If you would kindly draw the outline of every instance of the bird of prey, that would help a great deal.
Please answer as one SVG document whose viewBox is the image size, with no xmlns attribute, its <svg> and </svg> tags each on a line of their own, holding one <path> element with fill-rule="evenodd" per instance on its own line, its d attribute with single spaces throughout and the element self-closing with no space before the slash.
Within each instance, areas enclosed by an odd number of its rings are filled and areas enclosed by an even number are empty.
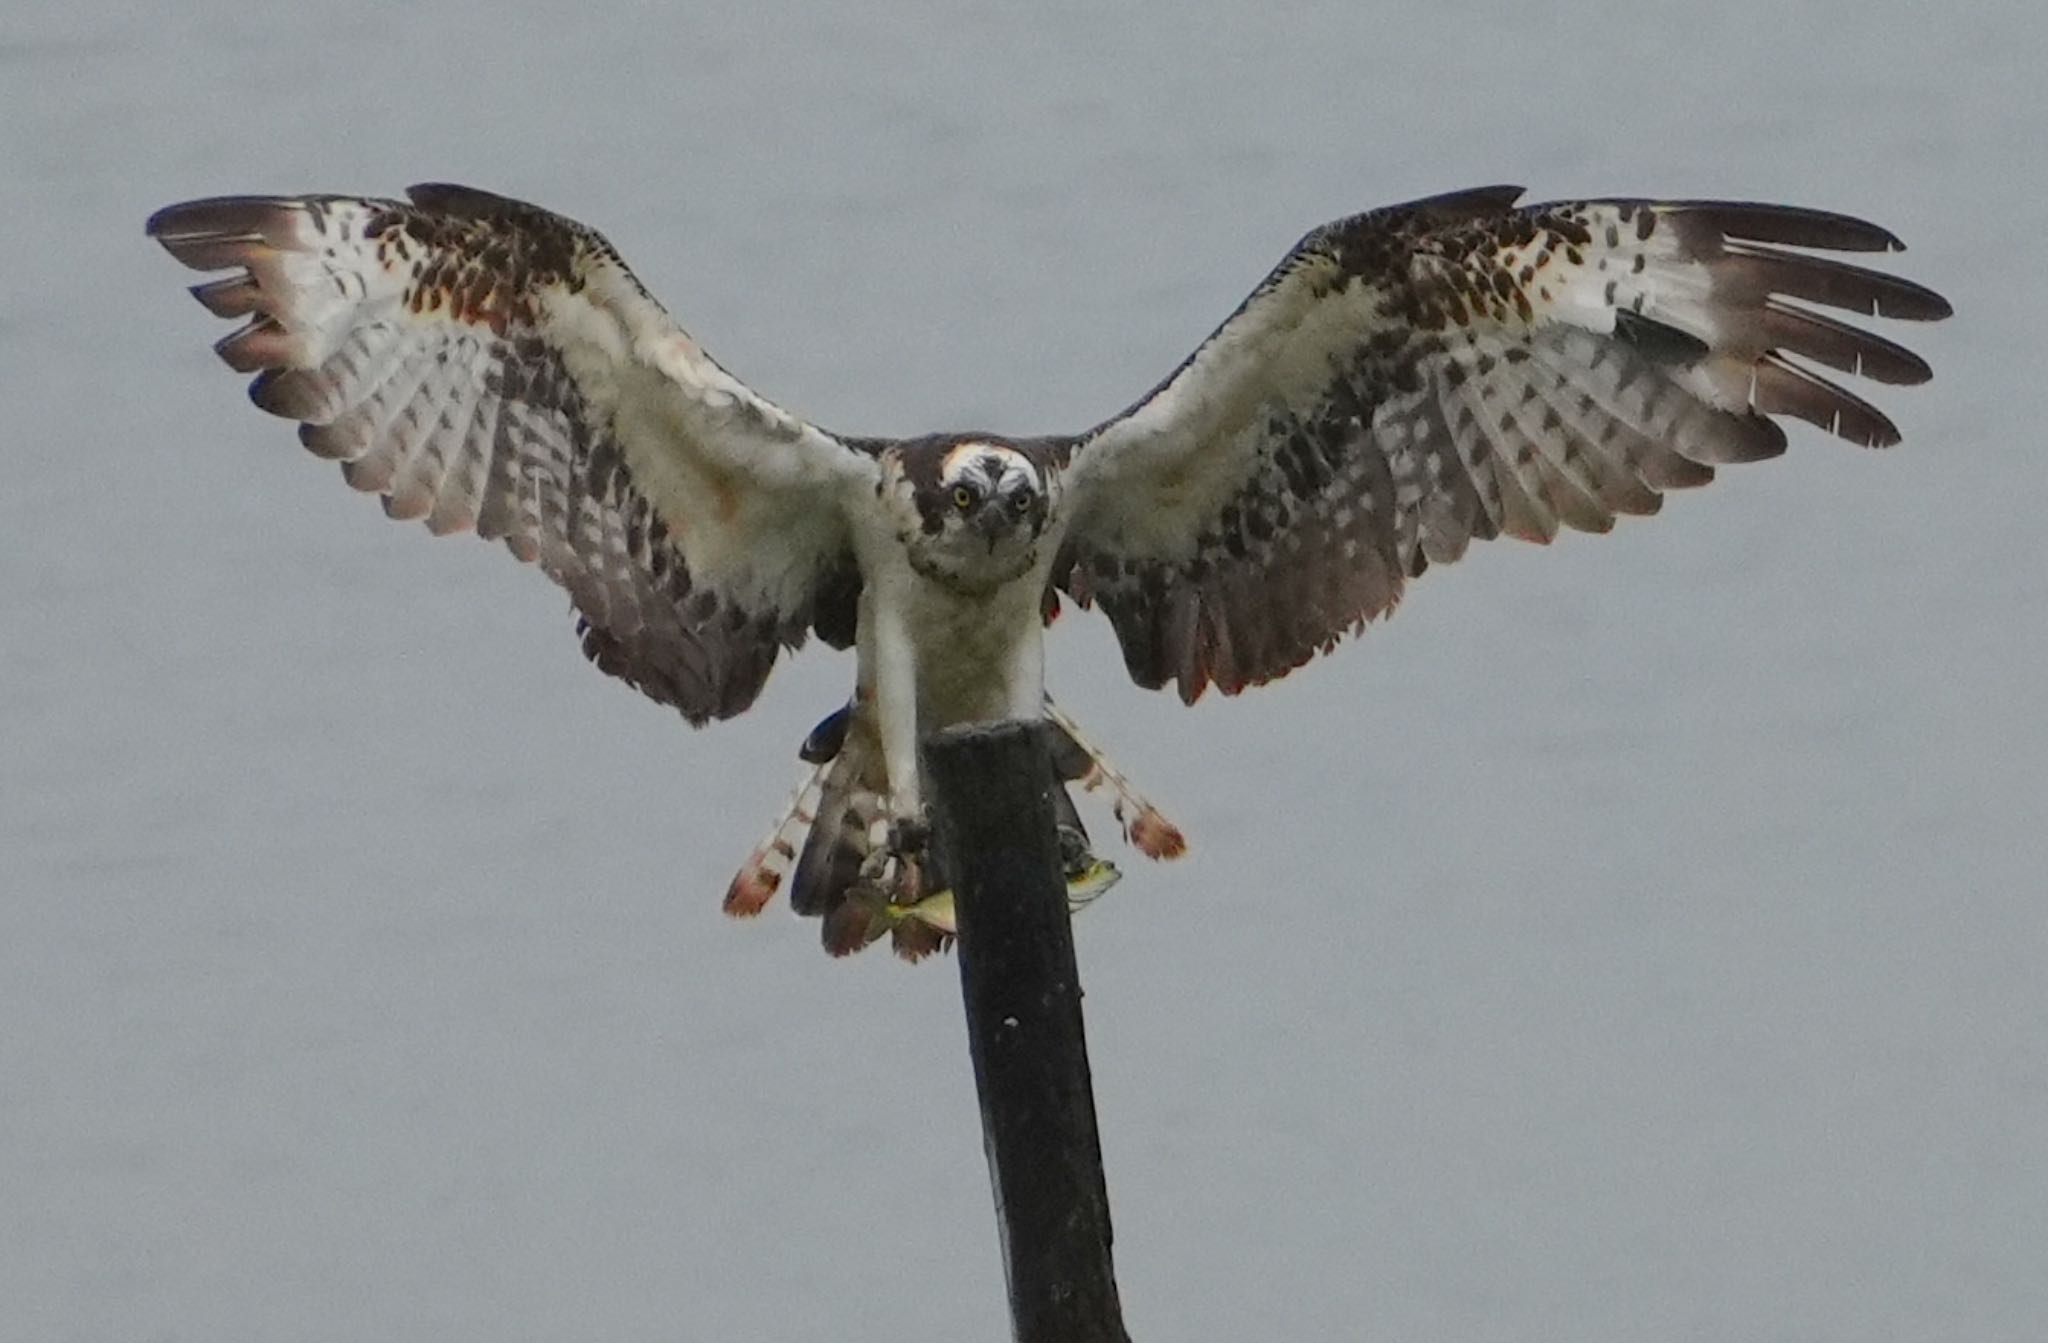
<svg viewBox="0 0 2048 1343">
<path fill-rule="evenodd" d="M 888 930 L 908 955 L 931 949 L 946 918 L 904 917 L 940 893 L 927 851 L 917 746 L 934 729 L 984 719 L 1051 716 L 1063 778 L 1113 788 L 1126 835 L 1153 857 L 1178 853 L 1182 838 L 1046 699 L 1041 639 L 1063 596 L 1107 615 L 1138 685 L 1232 694 L 1282 676 L 1394 608 L 1409 581 L 1485 539 L 1608 530 L 1618 515 L 1656 513 L 1664 492 L 1785 450 L 1784 415 L 1871 447 L 1899 439 L 1891 419 L 1815 366 L 1889 383 L 1924 382 L 1929 366 L 1902 346 L 1819 311 L 1928 321 L 1951 311 L 1931 289 L 1821 254 L 1898 251 L 1893 234 L 1847 215 L 1766 204 L 1614 198 L 1521 205 L 1519 187 L 1481 187 L 1375 210 L 1311 230 L 1182 365 L 1127 409 L 1083 432 L 1020 437 L 973 430 L 894 440 L 835 434 L 775 406 L 729 374 L 652 298 L 599 233 L 541 208 L 463 186 L 422 185 L 401 200 L 337 195 L 208 198 L 162 209 L 147 230 L 187 266 L 228 273 L 192 290 L 216 316 L 250 319 L 215 347 L 264 410 L 300 423 L 299 439 L 397 517 L 498 540 L 567 589 L 590 660 L 698 725 L 745 711 L 781 653 L 812 635 L 858 653 L 854 693 L 803 745 L 813 774 L 728 890 L 727 909 L 753 914 L 783 885 L 798 912 L 823 916 L 827 947 L 846 952 Z M 1101 873 L 1068 802 L 1070 878 L 1083 889 Z"/>
</svg>

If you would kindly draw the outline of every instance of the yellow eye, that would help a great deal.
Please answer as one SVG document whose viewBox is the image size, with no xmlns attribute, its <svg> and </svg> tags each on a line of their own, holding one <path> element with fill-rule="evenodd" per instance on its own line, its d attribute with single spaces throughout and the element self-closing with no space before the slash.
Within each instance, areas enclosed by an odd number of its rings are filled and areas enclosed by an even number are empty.
<svg viewBox="0 0 2048 1343">
<path fill-rule="evenodd" d="M 965 485 L 957 487 L 953 493 L 953 500 L 957 508 L 964 511 L 972 507 L 974 500 L 974 492 Z"/>
</svg>

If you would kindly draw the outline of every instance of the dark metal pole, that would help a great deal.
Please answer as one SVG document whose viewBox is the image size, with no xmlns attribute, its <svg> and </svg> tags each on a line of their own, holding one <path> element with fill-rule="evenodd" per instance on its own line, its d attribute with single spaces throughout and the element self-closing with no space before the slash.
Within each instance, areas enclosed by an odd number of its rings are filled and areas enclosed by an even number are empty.
<svg viewBox="0 0 2048 1343">
<path fill-rule="evenodd" d="M 1004 722 L 947 729 L 925 742 L 924 757 L 935 822 L 934 851 L 954 887 L 963 996 L 1008 1283 L 1014 1338 L 1020 1343 L 1128 1343 L 1114 1281 L 1110 1223 L 1056 821 L 1048 729 L 1044 723 Z"/>
</svg>

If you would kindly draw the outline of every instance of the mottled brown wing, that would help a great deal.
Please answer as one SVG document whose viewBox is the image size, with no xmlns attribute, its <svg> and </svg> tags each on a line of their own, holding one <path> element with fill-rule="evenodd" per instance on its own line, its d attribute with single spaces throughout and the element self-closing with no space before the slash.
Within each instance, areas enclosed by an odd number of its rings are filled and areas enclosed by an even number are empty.
<svg viewBox="0 0 2048 1343">
<path fill-rule="evenodd" d="M 215 347 L 233 369 L 257 374 L 249 393 L 260 408 L 302 422 L 300 438 L 314 453 L 338 460 L 353 487 L 381 495 L 391 517 L 421 519 L 436 534 L 472 529 L 542 568 L 571 593 L 591 660 L 697 723 L 737 713 L 752 702 L 782 646 L 797 644 L 815 622 L 838 630 L 856 583 L 840 502 L 848 483 L 874 476 L 872 457 L 779 410 L 724 373 L 655 303 L 598 233 L 536 207 L 464 187 L 412 187 L 409 202 L 335 196 L 213 198 L 170 207 L 151 218 L 147 231 L 188 266 L 233 272 L 193 290 L 216 315 L 251 319 Z"/>
<path fill-rule="evenodd" d="M 1925 381 L 1928 365 L 1900 346 L 1790 300 L 1895 318 L 1936 319 L 1950 311 L 1939 295 L 1901 279 L 1785 248 L 1874 251 L 1901 247 L 1889 232 L 1844 216 L 1758 204 L 1611 200 L 1516 207 L 1517 187 L 1462 192 L 1352 217 L 1309 233 L 1229 320 L 1151 395 L 1075 443 L 1066 482 L 1072 520 L 1060 585 L 1113 620 L 1133 679 L 1151 688 L 1173 681 L 1190 702 L 1212 682 L 1228 694 L 1282 675 L 1395 605 L 1407 580 L 1500 533 L 1546 542 L 1562 527 L 1605 532 L 1618 514 L 1656 512 L 1663 490 L 1706 483 L 1717 465 L 1775 456 L 1786 444 L 1774 414 L 1803 418 L 1853 442 L 1884 446 L 1899 436 L 1882 412 L 1799 362 L 1810 361 L 1893 384 Z"/>
</svg>

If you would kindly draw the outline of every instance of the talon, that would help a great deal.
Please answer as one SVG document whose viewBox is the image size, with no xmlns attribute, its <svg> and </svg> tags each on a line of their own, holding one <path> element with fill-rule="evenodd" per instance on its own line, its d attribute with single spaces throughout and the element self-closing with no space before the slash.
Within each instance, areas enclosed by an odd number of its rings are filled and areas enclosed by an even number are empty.
<svg viewBox="0 0 2048 1343">
<path fill-rule="evenodd" d="M 894 887 L 890 900 L 894 904 L 914 905 L 923 899 L 925 882 L 924 865 L 913 857 L 898 854 Z"/>
<path fill-rule="evenodd" d="M 1079 912 L 1104 894 L 1121 880 L 1121 872 L 1110 861 L 1093 858 L 1091 854 L 1080 869 L 1070 869 L 1066 878 L 1069 913 Z"/>
<path fill-rule="evenodd" d="M 886 846 L 896 854 L 906 858 L 920 857 L 928 851 L 931 835 L 930 821 L 922 817 L 897 817 L 890 824 Z"/>
<path fill-rule="evenodd" d="M 858 884 L 880 886 L 882 882 L 884 872 L 893 855 L 887 847 L 876 847 L 871 849 L 862 857 L 857 876 Z"/>
<path fill-rule="evenodd" d="M 1063 872 L 1069 881 L 1087 870 L 1095 861 L 1086 834 L 1075 826 L 1061 825 L 1057 831 Z"/>
<path fill-rule="evenodd" d="M 893 907 L 914 904 L 926 896 L 929 828 L 924 822 L 899 818 L 888 823 L 884 840 L 871 849 L 861 863 L 857 885 L 868 890 L 881 905 Z"/>
</svg>

